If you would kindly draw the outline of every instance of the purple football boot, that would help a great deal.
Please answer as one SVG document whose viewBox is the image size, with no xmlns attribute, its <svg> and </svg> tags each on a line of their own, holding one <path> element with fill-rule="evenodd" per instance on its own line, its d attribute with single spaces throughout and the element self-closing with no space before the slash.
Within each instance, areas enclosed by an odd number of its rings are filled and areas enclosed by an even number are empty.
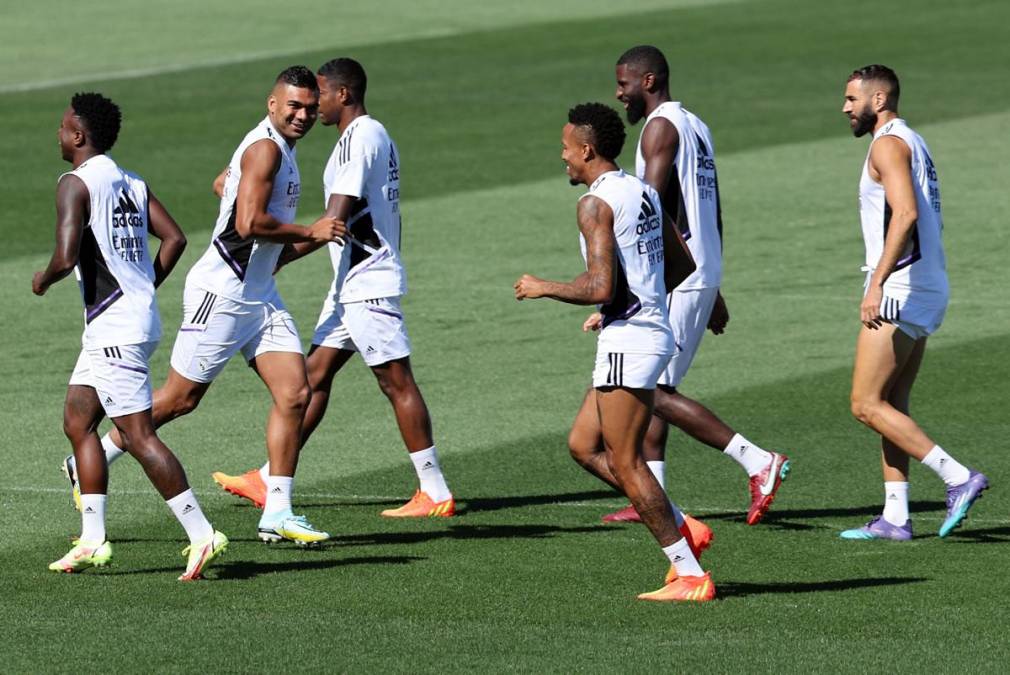
<svg viewBox="0 0 1010 675">
<path fill-rule="evenodd" d="M 840 533 L 840 538 L 851 540 L 863 540 L 886 539 L 896 541 L 907 541 L 912 539 L 912 532 L 911 521 L 907 520 L 903 525 L 897 526 L 890 523 L 881 515 L 874 518 L 863 527 L 847 530 Z"/>
<path fill-rule="evenodd" d="M 939 531 L 939 536 L 943 538 L 961 524 L 966 517 L 968 511 L 975 501 L 982 496 L 982 492 L 988 488 L 989 484 L 986 476 L 980 472 L 970 471 L 969 479 L 963 484 L 947 488 L 946 498 L 947 516 Z"/>
</svg>

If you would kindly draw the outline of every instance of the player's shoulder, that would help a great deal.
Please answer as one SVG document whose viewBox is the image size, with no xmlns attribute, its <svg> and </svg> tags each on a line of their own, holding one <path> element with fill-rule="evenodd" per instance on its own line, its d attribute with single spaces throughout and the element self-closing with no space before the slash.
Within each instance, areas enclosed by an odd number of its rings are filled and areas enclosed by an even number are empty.
<svg viewBox="0 0 1010 675">
<path fill-rule="evenodd" d="M 390 137 L 388 132 L 382 123 L 371 116 L 365 115 L 357 119 L 355 126 L 351 129 L 353 133 L 351 136 L 352 142 L 364 145 L 381 145 L 390 143 Z"/>
</svg>

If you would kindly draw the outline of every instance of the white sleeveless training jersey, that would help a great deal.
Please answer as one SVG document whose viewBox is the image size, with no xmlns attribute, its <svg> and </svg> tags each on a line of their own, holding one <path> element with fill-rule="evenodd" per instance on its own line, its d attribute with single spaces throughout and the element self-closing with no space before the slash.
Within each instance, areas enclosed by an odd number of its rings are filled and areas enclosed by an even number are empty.
<svg viewBox="0 0 1010 675">
<path fill-rule="evenodd" d="M 327 203 L 332 195 L 345 195 L 355 198 L 347 224 L 350 234 L 356 241 L 343 244 L 328 244 L 335 274 L 330 293 L 342 303 L 347 303 L 402 295 L 406 293 L 406 277 L 400 258 L 399 161 L 396 147 L 383 125 L 366 114 L 352 121 L 342 133 L 324 170 L 324 199 Z"/>
<path fill-rule="evenodd" d="M 160 318 L 155 295 L 153 266 L 148 249 L 148 187 L 140 177 L 122 169 L 108 155 L 99 155 L 89 159 L 69 173 L 81 179 L 89 191 L 89 220 L 82 233 L 78 263 L 75 269 L 84 304 L 85 330 L 81 341 L 85 348 L 121 346 L 159 341 L 161 333 Z"/>
<path fill-rule="evenodd" d="M 900 118 L 887 123 L 875 133 L 872 143 L 884 136 L 895 136 L 905 142 L 911 150 L 911 174 L 916 197 L 917 218 L 906 245 L 894 269 L 884 284 L 884 295 L 905 304 L 906 300 L 919 307 L 941 308 L 946 306 L 949 292 L 942 238 L 941 198 L 936 170 L 928 148 L 923 139 Z M 859 198 L 861 222 L 866 254 L 865 267 L 868 272 L 867 280 L 881 258 L 891 216 L 891 209 L 886 199 L 884 187 L 869 176 L 869 151 L 861 174 Z"/>
<path fill-rule="evenodd" d="M 655 109 L 647 118 L 643 127 L 642 135 L 650 121 L 658 117 L 666 118 L 676 127 L 679 137 L 678 149 L 675 157 L 676 181 L 671 180 L 669 190 L 676 192 L 676 202 L 665 205 L 692 253 L 697 269 L 676 289 L 689 290 L 720 287 L 722 275 L 722 228 L 719 196 L 712 138 L 709 129 L 697 116 L 683 108 L 679 102 L 665 102 Z M 645 178 L 645 161 L 641 151 L 641 134 L 636 152 L 636 174 L 641 180 Z"/>
<path fill-rule="evenodd" d="M 241 173 L 241 160 L 246 149 L 254 143 L 266 139 L 275 143 L 281 152 L 281 162 L 274 179 L 273 189 L 267 207 L 267 212 L 282 223 L 292 223 L 295 219 L 300 193 L 300 176 L 295 151 L 275 129 L 268 117 L 247 134 L 234 153 L 229 164 L 218 216 L 209 248 L 188 273 L 187 283 L 233 300 L 245 302 L 269 302 L 277 293 L 273 275 L 283 244 L 249 237 L 244 239 L 235 231 L 236 202 Z"/>
<path fill-rule="evenodd" d="M 674 352 L 674 340 L 668 317 L 664 276 L 664 253 L 661 202 L 655 190 L 637 178 L 618 170 L 606 173 L 597 178 L 583 197 L 591 195 L 604 201 L 613 211 L 617 261 L 615 292 L 611 302 L 598 308 L 604 318 L 598 339 L 598 350 L 608 352 L 668 355 Z M 587 258 L 586 243 L 580 232 L 580 242 L 583 259 Z"/>
</svg>

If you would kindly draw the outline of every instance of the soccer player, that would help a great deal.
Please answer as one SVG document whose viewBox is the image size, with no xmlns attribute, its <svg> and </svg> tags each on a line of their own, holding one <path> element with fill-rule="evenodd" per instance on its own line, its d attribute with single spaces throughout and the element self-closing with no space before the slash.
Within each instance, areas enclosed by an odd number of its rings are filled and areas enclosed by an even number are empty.
<svg viewBox="0 0 1010 675">
<path fill-rule="evenodd" d="M 270 467 L 264 509 L 257 529 L 260 539 L 269 542 L 287 539 L 301 545 L 316 544 L 330 536 L 312 526 L 304 516 L 294 516 L 291 501 L 303 418 L 309 398 L 305 361 L 296 327 L 277 291 L 273 275 L 283 246 L 295 242 L 331 242 L 345 234 L 343 224 L 326 215 L 308 227 L 293 224 L 300 195 L 300 179 L 294 144 L 312 129 L 317 116 L 319 92 L 313 72 L 304 66 L 292 66 L 279 74 L 267 99 L 267 115 L 241 142 L 228 165 L 219 214 L 209 248 L 188 273 L 183 300 L 184 318 L 174 345 L 168 379 L 154 395 L 154 424 L 158 426 L 193 411 L 232 355 L 240 352 L 270 391 L 273 401 L 267 422 L 266 441 Z M 122 453 L 124 438 L 114 430 L 101 439 L 109 462 Z M 67 468 L 73 482 L 73 466 Z"/>
<path fill-rule="evenodd" d="M 399 298 L 406 292 L 406 278 L 400 257 L 399 162 L 397 147 L 382 124 L 368 114 L 365 105 L 367 79 L 363 67 L 354 59 L 338 58 L 325 63 L 317 72 L 320 95 L 319 117 L 325 126 L 337 125 L 341 134 L 323 173 L 327 216 L 347 224 L 349 241 L 329 244 L 335 275 L 319 319 L 308 357 L 309 380 L 312 392 L 302 432 L 303 444 L 322 420 L 328 404 L 333 378 L 357 351 L 372 370 L 380 388 L 392 405 L 399 429 L 421 485 L 406 505 L 380 513 L 387 517 L 449 517 L 455 514 L 455 503 L 439 465 L 428 409 L 412 374 L 409 356 L 411 349 Z M 216 472 L 215 479 L 228 491 L 260 504 L 266 466 L 235 477 Z M 281 259 L 288 263 L 319 246 L 313 243 L 295 244 Z"/>
<path fill-rule="evenodd" d="M 46 269 L 33 275 L 32 291 L 40 296 L 74 269 L 79 282 L 85 310 L 82 348 L 68 386 L 64 412 L 64 431 L 73 448 L 81 495 L 82 531 L 72 549 L 62 558 L 50 564 L 49 569 L 68 573 L 108 564 L 113 550 L 106 537 L 107 467 L 95 429 L 107 414 L 121 435 L 129 440 L 129 449 L 184 528 L 189 539 L 187 568 L 179 579 L 185 581 L 201 578 L 204 568 L 227 549 L 228 539 L 210 525 L 188 483 L 182 466 L 156 434 L 151 416 L 152 398 L 148 362 L 162 334 L 155 290 L 171 271 L 183 253 L 187 241 L 177 224 L 139 176 L 123 169 L 107 154 L 118 138 L 122 116 L 118 105 L 98 93 L 77 93 L 64 113 L 58 133 L 62 156 L 74 169 L 59 178 L 56 197 L 57 205 L 56 247 Z M 152 261 L 148 248 L 148 231 L 162 241 Z"/>
<path fill-rule="evenodd" d="M 925 434 L 909 415 L 910 393 L 924 355 L 928 337 L 940 327 L 946 310 L 949 294 L 942 238 L 941 198 L 936 168 L 926 142 L 898 116 L 899 82 L 895 73 L 884 65 L 869 65 L 852 72 L 846 84 L 843 109 L 855 137 L 873 134 L 859 184 L 860 213 L 865 249 L 866 286 L 859 310 L 862 324 L 857 340 L 851 397 L 852 415 L 882 436 L 882 463 L 885 493 L 883 513 L 862 527 L 841 532 L 841 538 L 907 541 L 913 537 L 908 508 L 908 475 L 910 455 L 935 472 L 946 485 L 947 515 L 938 532 L 944 538 L 965 519 L 969 509 L 989 485 L 986 476 L 959 463 Z"/>
<path fill-rule="evenodd" d="M 720 291 L 722 275 L 722 218 L 712 138 L 707 125 L 669 96 L 669 67 L 661 50 L 651 46 L 637 46 L 623 53 L 616 65 L 617 97 L 623 104 L 630 124 L 645 120 L 636 152 L 636 175 L 653 187 L 662 197 L 664 211 L 671 216 L 695 260 L 696 270 L 679 286 L 668 290 L 667 302 L 676 348 L 656 387 L 654 415 L 644 442 L 644 458 L 660 485 L 664 485 L 665 451 L 669 423 L 695 439 L 723 453 L 738 463 L 748 473 L 751 501 L 745 522 L 755 526 L 766 514 L 790 468 L 788 456 L 764 450 L 727 425 L 704 405 L 684 395 L 678 389 L 696 354 L 707 328 L 717 335 L 722 334 L 730 317 Z M 603 517 L 604 521 L 640 521 L 640 515 L 630 506 Z"/>
<path fill-rule="evenodd" d="M 615 163 L 626 136 L 618 113 L 601 103 L 586 103 L 571 109 L 562 133 L 562 157 L 571 185 L 588 185 L 588 191 L 578 201 L 577 216 L 586 271 L 570 283 L 548 281 L 526 274 L 514 284 L 517 301 L 546 297 L 574 304 L 600 306 L 593 327 L 600 330 L 592 385 L 576 418 L 570 435 L 597 448 L 593 456 L 579 460 L 586 469 L 627 496 L 672 563 L 667 583 L 657 591 L 637 596 L 641 599 L 668 601 L 708 601 L 716 592 L 710 577 L 701 568 L 687 538 L 679 530 L 672 505 L 642 458 L 642 444 L 652 413 L 654 389 L 675 348 L 665 302 L 669 252 L 676 244 L 669 219 L 664 222 L 659 194 L 644 182 L 623 172 Z"/>
</svg>

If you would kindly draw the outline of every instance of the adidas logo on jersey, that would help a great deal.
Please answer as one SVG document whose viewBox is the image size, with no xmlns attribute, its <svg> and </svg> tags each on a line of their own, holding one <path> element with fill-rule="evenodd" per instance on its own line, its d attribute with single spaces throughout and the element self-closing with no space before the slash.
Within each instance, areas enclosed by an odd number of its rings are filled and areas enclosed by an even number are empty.
<svg viewBox="0 0 1010 675">
<path fill-rule="evenodd" d="M 642 196 L 642 202 L 640 214 L 638 216 L 638 224 L 636 228 L 636 234 L 641 235 L 659 229 L 661 224 L 657 209 L 650 198 L 647 192 L 643 191 Z"/>
<path fill-rule="evenodd" d="M 140 227 L 144 225 L 143 220 L 140 216 L 141 212 L 128 193 L 124 190 L 120 197 L 117 205 L 113 210 L 113 227 Z"/>
</svg>

